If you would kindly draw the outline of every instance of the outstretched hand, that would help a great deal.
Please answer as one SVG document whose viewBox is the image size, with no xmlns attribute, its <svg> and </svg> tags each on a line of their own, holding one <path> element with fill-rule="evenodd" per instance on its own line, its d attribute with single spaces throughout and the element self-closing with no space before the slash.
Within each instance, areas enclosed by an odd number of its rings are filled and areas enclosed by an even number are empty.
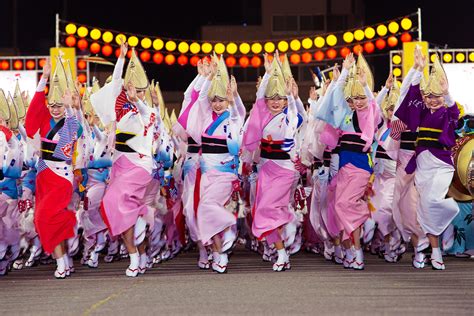
<svg viewBox="0 0 474 316">
<path fill-rule="evenodd" d="M 127 56 L 128 48 L 128 43 L 123 40 L 125 39 L 121 38 L 120 41 L 120 54 L 119 58 L 125 58 L 126 54 Z"/>
<path fill-rule="evenodd" d="M 43 76 L 47 78 L 49 78 L 51 73 L 52 66 L 51 65 L 51 60 L 50 58 L 46 58 L 43 68 Z"/>
<path fill-rule="evenodd" d="M 137 92 L 135 86 L 130 82 L 129 82 L 126 87 L 128 99 L 132 102 L 137 102 L 138 100 Z"/>
</svg>

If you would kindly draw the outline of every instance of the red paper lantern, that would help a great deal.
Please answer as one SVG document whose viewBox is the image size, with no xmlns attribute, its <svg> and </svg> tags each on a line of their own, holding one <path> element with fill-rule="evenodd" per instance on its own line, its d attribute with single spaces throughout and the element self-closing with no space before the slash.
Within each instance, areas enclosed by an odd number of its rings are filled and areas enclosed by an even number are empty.
<svg viewBox="0 0 474 316">
<path fill-rule="evenodd" d="M 253 56 L 251 59 L 251 63 L 252 67 L 256 68 L 260 67 L 262 62 L 261 61 L 260 57 L 257 56 Z"/>
<path fill-rule="evenodd" d="M 13 67 L 15 70 L 19 70 L 23 68 L 23 62 L 20 60 L 16 60 L 15 62 L 14 60 Z"/>
<path fill-rule="evenodd" d="M 298 54 L 292 54 L 290 57 L 290 62 L 293 64 L 299 64 L 301 61 L 301 56 Z"/>
<path fill-rule="evenodd" d="M 153 62 L 155 62 L 157 64 L 161 64 L 163 62 L 164 58 L 162 53 L 156 52 L 153 56 Z"/>
<path fill-rule="evenodd" d="M 88 42 L 84 39 L 80 39 L 77 43 L 77 47 L 81 50 L 86 50 L 88 46 Z"/>
<path fill-rule="evenodd" d="M 368 53 L 369 54 L 373 53 L 375 49 L 375 45 L 371 42 L 368 42 L 364 44 L 364 51 Z"/>
<path fill-rule="evenodd" d="M 93 54 L 97 54 L 99 53 L 101 48 L 100 44 L 99 44 L 95 42 L 90 45 L 90 52 Z"/>
<path fill-rule="evenodd" d="M 349 53 L 350 55 L 351 50 L 347 47 L 343 47 L 342 49 L 341 47 L 340 53 L 341 57 L 345 58 Z"/>
<path fill-rule="evenodd" d="M 312 58 L 312 54 L 308 52 L 306 52 L 302 54 L 302 60 L 304 63 L 308 63 L 311 62 Z"/>
<path fill-rule="evenodd" d="M 400 38 L 401 41 L 404 42 L 410 42 L 412 41 L 412 37 L 410 33 L 406 32 L 402 34 Z"/>
<path fill-rule="evenodd" d="M 111 46 L 107 44 L 102 47 L 102 54 L 107 57 L 111 55 L 113 51 L 113 50 Z"/>
<path fill-rule="evenodd" d="M 387 40 L 387 42 L 390 47 L 394 47 L 397 46 L 398 42 L 398 39 L 394 36 L 390 36 Z"/>
<path fill-rule="evenodd" d="M 376 45 L 377 49 L 382 50 L 386 47 L 386 41 L 383 39 L 378 39 L 375 43 L 375 47 Z"/>
<path fill-rule="evenodd" d="M 87 63 L 83 60 L 82 59 L 78 61 L 77 64 L 78 69 L 82 70 L 86 68 L 87 67 Z"/>
<path fill-rule="evenodd" d="M 317 51 L 316 53 L 315 51 L 314 57 L 316 61 L 321 61 L 323 60 L 325 56 L 323 52 L 321 51 Z"/>
<path fill-rule="evenodd" d="M 86 82 L 87 78 L 85 74 L 81 73 L 82 74 L 79 74 L 77 78 L 78 78 L 79 82 L 84 83 Z"/>
<path fill-rule="evenodd" d="M 65 42 L 68 47 L 74 47 L 76 44 L 76 39 L 75 37 L 71 35 L 66 38 Z"/>
<path fill-rule="evenodd" d="M 194 67 L 196 67 L 200 59 L 199 56 L 194 55 L 194 57 L 193 55 L 190 59 L 190 64 Z"/>
<path fill-rule="evenodd" d="M 336 58 L 337 54 L 337 51 L 333 48 L 331 48 L 326 51 L 326 55 L 329 59 L 333 59 Z"/>
<path fill-rule="evenodd" d="M 36 66 L 36 64 L 34 60 L 28 60 L 26 63 L 26 68 L 30 70 L 34 69 Z"/>
<path fill-rule="evenodd" d="M 10 67 L 10 63 L 8 61 L 4 60 L 0 63 L 0 66 L 3 71 L 4 70 L 8 70 Z"/>
<path fill-rule="evenodd" d="M 146 50 L 140 53 L 140 58 L 143 62 L 147 62 L 150 61 L 151 57 L 151 53 L 150 55 L 149 51 Z"/>
<path fill-rule="evenodd" d="M 363 52 L 363 48 L 362 45 L 358 44 L 357 46 L 356 44 L 353 48 L 353 52 L 356 54 L 359 54 Z"/>
<path fill-rule="evenodd" d="M 249 63 L 249 58 L 245 56 L 244 56 L 239 59 L 239 65 L 244 68 L 248 67 Z"/>
<path fill-rule="evenodd" d="M 180 55 L 177 60 L 179 65 L 183 66 L 187 64 L 188 62 L 188 57 L 184 55 Z"/>
<path fill-rule="evenodd" d="M 235 57 L 234 56 L 230 56 L 226 58 L 226 65 L 229 67 L 234 67 L 236 65 L 236 61 L 237 62 Z"/>
<path fill-rule="evenodd" d="M 177 58 L 173 55 L 171 54 L 167 54 L 169 55 L 166 55 L 165 59 L 165 63 L 168 65 L 173 65 L 175 63 L 176 59 Z"/>
</svg>

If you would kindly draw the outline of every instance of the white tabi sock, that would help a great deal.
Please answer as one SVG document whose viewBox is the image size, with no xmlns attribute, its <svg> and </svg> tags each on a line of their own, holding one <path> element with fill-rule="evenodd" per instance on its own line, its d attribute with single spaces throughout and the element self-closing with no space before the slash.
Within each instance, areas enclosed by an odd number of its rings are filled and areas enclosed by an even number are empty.
<svg viewBox="0 0 474 316">
<path fill-rule="evenodd" d="M 334 256 L 340 258 L 342 260 L 344 256 L 343 253 L 341 245 L 336 245 L 334 248 Z"/>
<path fill-rule="evenodd" d="M 432 253 L 431 258 L 438 261 L 442 262 L 442 256 L 440 248 L 439 247 L 437 248 L 432 248 Z"/>
<path fill-rule="evenodd" d="M 140 269 L 146 269 L 147 262 L 147 258 L 148 258 L 146 253 L 142 253 L 144 254 L 140 254 L 139 261 L 139 265 Z"/>
<path fill-rule="evenodd" d="M 60 272 L 64 272 L 66 269 L 65 263 L 64 261 L 64 257 L 59 257 L 61 258 L 56 259 L 57 266 L 57 270 Z"/>
<path fill-rule="evenodd" d="M 202 247 L 199 247 L 199 251 L 200 255 L 199 260 L 203 262 L 207 262 L 208 260 L 208 255 L 205 247 L 204 246 L 200 246 Z"/>
<path fill-rule="evenodd" d="M 62 258 L 63 258 L 64 265 L 66 270 L 69 270 L 70 268 L 69 260 L 69 256 L 66 254 L 64 254 Z"/>
<path fill-rule="evenodd" d="M 281 249 L 277 250 L 278 256 L 277 262 L 282 263 L 283 263 L 287 261 L 288 261 L 288 256 L 286 250 L 286 249 L 282 248 L 284 249 Z"/>
<path fill-rule="evenodd" d="M 224 266 L 226 266 L 228 263 L 228 255 L 226 253 L 222 253 L 221 255 L 220 253 L 219 265 Z"/>
<path fill-rule="evenodd" d="M 139 256 L 138 252 L 133 253 L 129 254 L 130 262 L 129 268 L 132 270 L 134 270 L 138 269 L 139 265 Z"/>
<path fill-rule="evenodd" d="M 214 252 L 212 253 L 213 257 L 213 262 L 218 263 L 220 259 L 220 255 L 219 252 Z"/>
</svg>

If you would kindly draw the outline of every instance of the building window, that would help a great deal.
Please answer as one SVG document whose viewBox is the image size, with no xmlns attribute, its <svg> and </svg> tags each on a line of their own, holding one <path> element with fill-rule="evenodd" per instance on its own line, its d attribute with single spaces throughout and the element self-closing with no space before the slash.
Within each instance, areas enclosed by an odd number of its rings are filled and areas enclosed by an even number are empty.
<svg viewBox="0 0 474 316">
<path fill-rule="evenodd" d="M 298 16 L 273 16 L 273 32 L 297 32 L 298 30 Z"/>
<path fill-rule="evenodd" d="M 327 18 L 327 31 L 330 32 L 346 29 L 348 28 L 348 16 L 346 15 L 328 15 Z"/>
<path fill-rule="evenodd" d="M 320 31 L 324 30 L 324 15 L 317 15 L 313 16 L 300 16 L 300 26 L 299 30 L 302 31 Z"/>
</svg>

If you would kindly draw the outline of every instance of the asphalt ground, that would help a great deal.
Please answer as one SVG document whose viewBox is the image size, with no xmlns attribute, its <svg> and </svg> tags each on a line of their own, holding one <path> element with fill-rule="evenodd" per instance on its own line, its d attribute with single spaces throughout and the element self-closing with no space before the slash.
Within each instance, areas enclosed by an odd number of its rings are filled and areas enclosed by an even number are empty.
<svg viewBox="0 0 474 316">
<path fill-rule="evenodd" d="M 0 315 L 163 315 L 240 315 L 244 314 L 259 315 L 345 315 L 474 315 L 474 259 L 445 257 L 446 271 L 434 271 L 429 266 L 422 270 L 411 268 L 411 254 L 407 252 L 399 263 L 390 264 L 375 256 L 366 253 L 365 271 L 345 270 L 340 266 L 327 261 L 320 255 L 302 252 L 291 257 L 292 269 L 281 273 L 273 272 L 270 263 L 261 261 L 261 256 L 238 246 L 230 260 L 227 274 L 218 274 L 209 270 L 199 270 L 196 264 L 197 252 L 183 253 L 173 260 L 156 265 L 144 275 L 134 278 L 127 278 L 124 273 L 129 259 L 107 264 L 101 259 L 97 270 L 82 266 L 76 261 L 76 273 L 64 280 L 57 280 L 53 278 L 54 265 L 43 265 L 12 272 L 0 279 Z"/>
</svg>

